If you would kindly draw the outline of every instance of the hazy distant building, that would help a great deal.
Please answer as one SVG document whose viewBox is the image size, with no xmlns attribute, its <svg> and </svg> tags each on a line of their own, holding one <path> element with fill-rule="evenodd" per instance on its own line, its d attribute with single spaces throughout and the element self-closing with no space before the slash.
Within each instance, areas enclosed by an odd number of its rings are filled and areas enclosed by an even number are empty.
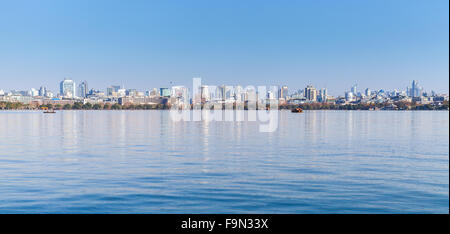
<svg viewBox="0 0 450 234">
<path fill-rule="evenodd" d="M 345 100 L 349 102 L 353 101 L 355 100 L 355 96 L 353 92 L 349 91 L 351 92 L 346 92 L 345 95 Z"/>
<path fill-rule="evenodd" d="M 305 88 L 304 95 L 306 99 L 306 100 L 314 102 L 317 101 L 317 92 L 316 88 L 315 88 L 311 85 L 309 85 Z"/>
<path fill-rule="evenodd" d="M 413 98 L 416 97 L 420 97 L 422 96 L 422 92 L 423 90 L 419 85 L 418 87 L 418 82 L 417 80 L 413 80 L 411 88 L 407 88 L 407 94 L 408 96 Z"/>
<path fill-rule="evenodd" d="M 245 101 L 250 102 L 255 102 L 255 104 L 258 98 L 258 95 L 255 89 L 251 88 L 247 88 L 247 86 L 244 91 L 245 93 Z"/>
<path fill-rule="evenodd" d="M 173 99 L 172 104 L 175 105 L 186 108 L 189 103 L 190 103 L 189 92 L 188 88 L 183 86 L 173 86 L 171 92 L 171 98 Z"/>
<path fill-rule="evenodd" d="M 210 97 L 213 98 L 216 100 L 223 101 L 235 99 L 235 91 L 233 87 L 231 86 L 221 85 L 217 87 L 213 93 L 210 92 L 211 96 L 214 92 L 214 97 Z M 214 87 L 210 87 L 210 89 L 212 88 Z"/>
<path fill-rule="evenodd" d="M 225 100 L 226 98 L 226 87 L 225 85 L 221 85 L 217 87 L 214 93 L 214 99 L 217 100 Z"/>
<path fill-rule="evenodd" d="M 170 96 L 178 98 L 182 97 L 186 97 L 187 99 L 188 95 L 188 88 L 187 88 L 184 86 L 173 86 L 171 91 L 171 95 Z"/>
<path fill-rule="evenodd" d="M 86 81 L 82 81 L 84 82 L 81 82 L 78 88 L 78 96 L 82 98 L 86 98 L 88 94 L 88 85 Z"/>
<path fill-rule="evenodd" d="M 149 96 L 158 96 L 159 94 L 158 89 L 156 88 L 154 88 L 150 91 Z"/>
<path fill-rule="evenodd" d="M 319 90 L 318 101 L 322 102 L 326 102 L 327 101 L 328 93 L 326 88 L 323 88 Z"/>
<path fill-rule="evenodd" d="M 357 93 L 357 84 L 356 84 L 351 87 L 351 91 L 356 97 Z"/>
<path fill-rule="evenodd" d="M 121 88 L 117 90 L 117 95 L 118 97 L 122 97 L 126 96 L 126 89 Z"/>
<path fill-rule="evenodd" d="M 278 98 L 282 98 L 286 100 L 288 96 L 288 86 L 283 86 L 279 89 Z"/>
<path fill-rule="evenodd" d="M 209 90 L 209 86 L 205 85 L 202 85 L 200 89 L 201 100 L 202 104 L 204 102 L 210 101 L 211 97 L 210 91 Z"/>
<path fill-rule="evenodd" d="M 45 95 L 45 97 L 52 98 L 54 97 L 53 91 L 52 93 L 50 90 L 46 90 Z"/>
<path fill-rule="evenodd" d="M 370 97 L 371 95 L 371 90 L 368 88 L 366 88 L 365 92 L 365 96 Z"/>
<path fill-rule="evenodd" d="M 121 90 L 121 86 L 114 85 L 110 85 L 112 86 L 107 87 L 106 91 L 106 95 L 109 96 L 117 96 L 117 94 L 119 90 L 120 88 Z"/>
<path fill-rule="evenodd" d="M 238 85 L 235 87 L 234 98 L 237 103 L 242 103 L 244 102 L 246 97 L 245 97 L 246 95 L 243 88 L 241 87 L 243 86 Z"/>
<path fill-rule="evenodd" d="M 73 80 L 65 78 L 64 80 L 60 82 L 60 95 L 63 97 L 71 98 L 75 98 L 76 94 L 76 88 L 75 83 Z"/>
<path fill-rule="evenodd" d="M 138 96 L 138 91 L 135 89 L 127 89 L 126 92 L 126 96 L 130 96 L 135 97 L 133 96 Z M 118 93 L 118 89 L 116 92 L 116 97 Z"/>
<path fill-rule="evenodd" d="M 34 97 L 39 95 L 39 91 L 33 88 L 31 88 L 30 93 L 29 91 L 30 96 Z"/>
<path fill-rule="evenodd" d="M 39 90 L 39 96 L 43 97 L 46 96 L 47 91 L 45 87 L 43 86 L 41 86 Z"/>
</svg>

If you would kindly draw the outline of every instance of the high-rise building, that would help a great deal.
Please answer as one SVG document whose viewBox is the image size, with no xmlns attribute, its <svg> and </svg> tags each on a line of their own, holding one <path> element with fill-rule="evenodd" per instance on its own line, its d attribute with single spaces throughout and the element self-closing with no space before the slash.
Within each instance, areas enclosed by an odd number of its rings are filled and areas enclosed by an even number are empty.
<svg viewBox="0 0 450 234">
<path fill-rule="evenodd" d="M 41 86 L 39 90 L 39 96 L 43 97 L 46 96 L 47 91 L 46 88 L 47 87 Z"/>
<path fill-rule="evenodd" d="M 86 98 L 88 93 L 88 85 L 86 81 L 82 81 L 84 82 L 81 82 L 78 88 L 78 96 L 82 98 Z"/>
<path fill-rule="evenodd" d="M 209 86 L 205 85 L 202 85 L 200 89 L 201 98 L 201 102 L 205 102 L 210 101 L 211 97 L 210 91 L 209 90 Z"/>
<path fill-rule="evenodd" d="M 188 89 L 186 87 L 182 86 L 172 86 L 171 91 L 171 96 L 174 97 L 178 97 L 176 98 L 186 96 Z"/>
<path fill-rule="evenodd" d="M 226 87 L 225 85 L 221 85 L 217 87 L 214 93 L 215 99 L 218 100 L 225 100 L 226 98 Z"/>
<path fill-rule="evenodd" d="M 356 97 L 357 93 L 357 84 L 356 84 L 351 87 L 351 91 Z"/>
<path fill-rule="evenodd" d="M 238 85 L 235 87 L 234 98 L 237 103 L 243 103 L 245 100 L 245 93 L 242 87 L 243 86 Z"/>
<path fill-rule="evenodd" d="M 282 86 L 279 90 L 278 98 L 280 98 L 287 99 L 288 95 L 288 86 Z"/>
<path fill-rule="evenodd" d="M 108 96 L 112 96 L 117 95 L 117 94 L 119 90 L 120 88 L 121 90 L 121 86 L 114 85 L 110 85 L 112 86 L 107 87 L 106 94 Z"/>
<path fill-rule="evenodd" d="M 131 97 L 138 96 L 138 91 L 135 89 L 127 89 L 126 91 L 126 95 L 129 96 L 133 96 Z M 115 93 L 116 97 L 118 93 L 118 92 L 117 90 Z"/>
<path fill-rule="evenodd" d="M 355 100 L 355 96 L 353 92 L 349 91 L 351 92 L 347 92 L 346 91 L 345 96 L 346 101 L 353 101 Z"/>
<path fill-rule="evenodd" d="M 183 86 L 173 86 L 171 92 L 171 97 L 175 98 L 176 102 L 175 104 L 178 105 L 184 105 L 189 104 L 189 89 Z"/>
<path fill-rule="evenodd" d="M 418 82 L 415 80 L 413 80 L 412 85 L 412 95 L 413 97 L 417 97 L 418 95 Z"/>
<path fill-rule="evenodd" d="M 235 88 L 231 86 L 227 86 L 226 91 L 226 100 L 230 100 L 231 101 L 236 99 L 234 98 L 236 94 L 235 93 Z"/>
<path fill-rule="evenodd" d="M 75 98 L 76 94 L 76 88 L 75 83 L 73 80 L 66 78 L 60 83 L 60 95 L 63 97 L 71 98 Z"/>
<path fill-rule="evenodd" d="M 410 89 L 409 88 L 406 90 L 410 91 L 408 92 L 408 96 L 413 97 L 420 97 L 422 96 L 422 92 L 423 90 L 419 85 L 418 87 L 418 82 L 417 80 L 413 80 L 412 85 Z"/>
<path fill-rule="evenodd" d="M 371 95 L 371 90 L 368 88 L 366 88 L 365 92 L 365 96 L 370 97 Z"/>
<path fill-rule="evenodd" d="M 149 96 L 158 96 L 159 93 L 157 88 L 153 88 L 150 92 Z"/>
<path fill-rule="evenodd" d="M 214 99 L 217 100 L 224 101 L 234 99 L 235 94 L 234 89 L 232 86 L 221 85 L 217 87 L 214 93 Z M 211 91 L 210 94 L 212 94 Z M 211 86 L 210 88 L 212 88 Z"/>
<path fill-rule="evenodd" d="M 327 101 L 328 93 L 326 88 L 323 88 L 319 90 L 319 94 L 318 101 L 322 102 L 326 102 Z"/>
<path fill-rule="evenodd" d="M 316 100 L 317 102 L 317 92 L 316 87 L 315 89 L 312 85 L 308 85 L 305 89 L 304 94 L 305 98 L 309 101 L 315 102 Z"/>
<path fill-rule="evenodd" d="M 171 92 L 169 88 L 160 88 L 160 96 L 165 97 L 170 97 L 170 94 Z"/>
<path fill-rule="evenodd" d="M 39 95 L 39 91 L 33 88 L 31 88 L 30 93 L 29 91 L 30 96 L 34 97 Z"/>
<path fill-rule="evenodd" d="M 267 93 L 267 98 L 273 100 L 271 99 L 275 99 L 275 93 L 269 90 Z"/>
</svg>

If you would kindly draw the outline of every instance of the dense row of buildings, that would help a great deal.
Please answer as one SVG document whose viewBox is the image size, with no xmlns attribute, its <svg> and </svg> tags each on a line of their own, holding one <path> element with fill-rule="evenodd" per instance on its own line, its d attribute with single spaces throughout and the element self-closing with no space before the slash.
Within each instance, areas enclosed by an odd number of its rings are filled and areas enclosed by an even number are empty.
<svg viewBox="0 0 450 234">
<path fill-rule="evenodd" d="M 444 94 L 436 94 L 434 91 L 426 92 L 419 86 L 417 81 L 413 81 L 411 86 L 404 91 L 395 90 L 391 91 L 366 89 L 362 92 L 358 91 L 357 85 L 352 86 L 350 90 L 344 93 L 344 95 L 336 97 L 329 95 L 326 88 L 318 89 L 311 85 L 308 85 L 303 89 L 290 92 L 287 86 L 275 87 L 270 87 L 266 90 L 261 90 L 255 87 L 229 86 L 224 85 L 216 86 L 200 85 L 197 90 L 191 90 L 184 86 L 173 86 L 169 88 L 156 88 L 149 90 L 126 89 L 122 86 L 118 85 L 112 85 L 108 87 L 103 91 L 93 89 L 89 89 L 87 81 L 81 81 L 78 86 L 72 79 L 65 79 L 60 82 L 60 91 L 56 94 L 44 87 L 41 87 L 37 90 L 33 88 L 27 91 L 21 91 L 13 90 L 6 92 L 0 89 L 0 101 L 13 102 L 21 102 L 27 104 L 37 105 L 48 104 L 71 104 L 78 102 L 96 104 L 117 104 L 123 105 L 132 104 L 166 104 L 177 105 L 181 107 L 188 105 L 200 103 L 202 104 L 211 103 L 244 103 L 250 100 L 258 102 L 269 102 L 275 100 L 281 105 L 288 104 L 317 103 L 315 102 L 347 105 L 348 104 L 370 104 L 395 102 L 399 101 L 414 102 L 421 104 L 434 104 L 439 105 L 444 101 L 448 101 L 448 96 Z"/>
</svg>

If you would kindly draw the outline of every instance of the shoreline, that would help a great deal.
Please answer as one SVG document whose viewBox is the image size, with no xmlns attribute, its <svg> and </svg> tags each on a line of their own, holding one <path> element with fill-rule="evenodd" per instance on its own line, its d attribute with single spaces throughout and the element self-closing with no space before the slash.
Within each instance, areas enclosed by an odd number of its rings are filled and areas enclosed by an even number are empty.
<svg viewBox="0 0 450 234">
<path fill-rule="evenodd" d="M 342 109 L 311 109 L 307 110 L 303 110 L 303 112 L 314 111 L 365 111 L 369 112 L 388 111 L 402 111 L 406 112 L 425 111 L 439 111 L 443 112 L 446 111 L 450 111 L 447 109 L 410 109 L 394 110 L 382 109 L 374 110 L 356 109 L 352 110 Z M 56 111 L 63 111 L 61 112 L 68 111 L 171 111 L 171 109 L 97 109 L 99 110 L 93 109 L 53 109 Z M 0 109 L 0 112 L 21 111 L 28 112 L 42 112 L 45 110 L 35 109 Z M 280 111 L 286 111 L 290 112 L 292 110 L 290 109 L 277 109 Z M 267 110 L 262 109 L 260 110 L 255 110 L 258 111 L 269 111 Z M 189 111 L 193 111 L 193 109 L 189 109 Z M 248 110 L 241 110 L 244 111 L 250 111 Z M 237 109 L 233 109 L 234 112 Z M 177 110 L 180 111 L 182 110 Z M 212 111 L 214 110 L 209 110 Z M 226 110 L 221 110 L 224 111 Z"/>
<path fill-rule="evenodd" d="M 254 103 L 242 103 L 230 105 L 210 104 L 191 104 L 182 109 L 180 105 L 175 107 L 169 103 L 161 104 L 126 104 L 122 105 L 117 103 L 112 104 L 108 103 L 104 104 L 96 103 L 96 104 L 77 102 L 73 104 L 67 104 L 63 105 L 59 104 L 42 104 L 40 105 L 26 104 L 19 102 L 0 102 L 0 110 L 70 110 L 171 110 L 173 106 L 179 110 L 206 110 L 212 110 L 216 108 L 223 110 L 250 110 L 268 110 L 272 108 L 269 104 L 259 103 L 255 105 Z M 273 109 L 282 110 L 292 110 L 300 107 L 303 111 L 312 110 L 365 110 L 369 111 L 386 110 L 393 110 L 397 111 L 402 110 L 414 111 L 421 110 L 449 110 L 449 101 L 444 101 L 440 103 L 431 103 L 401 102 L 378 103 L 374 104 L 358 103 L 348 103 L 344 104 L 328 103 L 316 103 L 286 104 L 282 104 L 273 106 Z"/>
</svg>

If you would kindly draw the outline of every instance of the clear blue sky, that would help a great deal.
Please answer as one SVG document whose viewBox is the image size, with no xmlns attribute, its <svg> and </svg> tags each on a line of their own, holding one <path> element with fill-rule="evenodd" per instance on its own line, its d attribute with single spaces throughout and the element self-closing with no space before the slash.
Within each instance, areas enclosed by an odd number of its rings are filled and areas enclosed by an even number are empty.
<svg viewBox="0 0 450 234">
<path fill-rule="evenodd" d="M 374 89 L 405 89 L 415 78 L 427 90 L 449 93 L 449 0 L 311 0 L 299 1 L 201 0 L 155 1 L 75 0 L 71 1 L 57 0 L 0 0 L 0 89 L 27 89 L 44 85 L 56 92 L 59 81 L 66 77 L 72 78 L 77 82 L 87 79 L 90 88 L 103 89 L 110 84 L 124 84 L 126 88 L 146 89 L 169 86 L 169 82 L 191 86 L 192 77 L 202 77 L 205 84 L 287 85 L 291 88 L 301 88 L 310 83 L 318 87 L 327 87 L 331 94 L 341 94 L 357 81 L 361 89 L 367 87 Z"/>
</svg>

